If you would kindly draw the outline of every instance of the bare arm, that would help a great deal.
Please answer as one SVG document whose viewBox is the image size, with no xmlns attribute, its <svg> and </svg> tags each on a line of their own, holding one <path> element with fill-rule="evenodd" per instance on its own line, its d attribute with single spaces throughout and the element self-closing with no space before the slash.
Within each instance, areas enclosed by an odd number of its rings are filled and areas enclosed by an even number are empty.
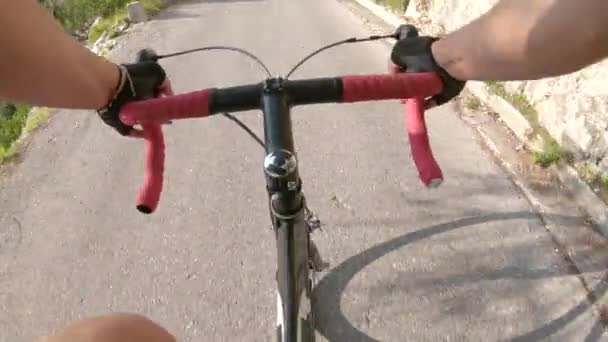
<svg viewBox="0 0 608 342">
<path fill-rule="evenodd" d="M 52 107 L 94 109 L 102 108 L 111 96 L 118 82 L 119 72 L 114 64 L 94 54 L 79 44 L 68 34 L 33 0 L 0 0 L 0 74 L 0 99 L 8 100 Z"/>
<path fill-rule="evenodd" d="M 608 0 L 502 0 L 486 14 L 434 44 L 432 48 L 436 61 L 454 77 L 463 80 L 525 80 L 556 76 L 573 72 L 599 61 L 608 56 Z"/>
</svg>

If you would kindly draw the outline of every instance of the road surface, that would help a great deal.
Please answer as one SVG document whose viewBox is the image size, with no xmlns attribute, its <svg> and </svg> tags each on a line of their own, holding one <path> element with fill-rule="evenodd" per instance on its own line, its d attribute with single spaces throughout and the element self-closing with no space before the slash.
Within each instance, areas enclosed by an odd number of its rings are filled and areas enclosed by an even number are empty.
<svg viewBox="0 0 608 342">
<path fill-rule="evenodd" d="M 274 243 L 268 220 L 262 172 L 262 150 L 234 124 L 220 116 L 198 121 L 178 122 L 166 128 L 167 143 L 166 186 L 158 213 L 143 217 L 134 209 L 134 196 L 142 175 L 143 144 L 116 136 L 90 111 L 60 111 L 34 138 L 20 163 L 8 168 L 0 180 L 0 342 L 29 341 L 71 320 L 114 311 L 144 313 L 173 332 L 182 341 L 271 341 L 274 335 Z M 443 167 L 447 182 L 439 190 L 427 191 L 421 185 L 412 165 L 399 102 L 312 106 L 294 110 L 294 129 L 304 186 L 310 205 L 325 223 L 325 230 L 314 237 L 332 268 L 323 275 L 316 292 L 319 299 L 320 334 L 332 341 L 598 341 L 602 332 L 586 300 L 586 291 L 559 254 L 534 210 L 480 144 L 474 131 L 457 117 L 450 105 L 430 113 L 428 122 L 436 155 Z M 369 35 L 368 27 L 345 4 L 331 0 L 208 0 L 180 2 L 120 40 L 113 59 L 126 62 L 142 47 L 152 47 L 162 53 L 208 45 L 236 45 L 259 55 L 275 74 L 283 73 L 303 56 L 321 45 L 349 37 Z M 246 58 L 226 52 L 211 52 L 163 61 L 177 92 L 258 81 L 264 76 L 260 69 Z M 389 49 L 384 43 L 370 43 L 330 50 L 307 63 L 294 77 L 333 76 L 342 74 L 384 72 Z M 239 116 L 256 131 L 261 133 L 261 116 L 253 111 Z"/>
</svg>

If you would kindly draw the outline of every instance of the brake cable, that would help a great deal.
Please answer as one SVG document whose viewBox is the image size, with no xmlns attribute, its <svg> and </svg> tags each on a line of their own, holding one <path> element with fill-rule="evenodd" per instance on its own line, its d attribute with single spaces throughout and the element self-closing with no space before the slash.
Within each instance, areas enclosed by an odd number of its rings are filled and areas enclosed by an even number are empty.
<svg viewBox="0 0 608 342">
<path fill-rule="evenodd" d="M 226 112 L 222 113 L 221 114 L 230 120 L 234 122 L 241 128 L 247 132 L 255 141 L 265 149 L 265 145 L 261 138 L 260 138 L 245 124 L 240 120 L 231 114 Z"/>
<path fill-rule="evenodd" d="M 263 62 L 256 56 L 252 53 L 240 48 L 228 46 L 208 46 L 194 49 L 186 50 L 174 53 L 163 55 L 159 55 L 155 57 L 155 60 L 169 58 L 202 51 L 221 50 L 238 52 L 250 58 L 263 68 L 268 77 L 273 77 L 269 70 Z"/>
<path fill-rule="evenodd" d="M 301 60 L 289 71 L 285 77 L 285 81 L 300 67 L 311 58 L 328 49 L 346 44 L 366 42 L 390 38 L 397 39 L 398 37 L 398 33 L 392 33 L 394 34 L 378 35 L 373 35 L 368 37 L 362 38 L 353 37 L 324 46 L 306 56 Z M 156 61 L 162 59 L 203 51 L 218 50 L 223 50 L 237 52 L 243 54 L 256 62 L 265 72 L 270 79 L 272 75 L 264 63 L 257 56 L 252 53 L 240 48 L 228 46 L 208 46 L 206 47 L 192 49 L 164 55 L 158 55 L 152 58 Z M 257 135 L 245 124 L 239 119 L 229 113 L 225 112 L 222 115 L 235 123 L 260 145 L 265 149 L 265 145 L 262 139 Z"/>
<path fill-rule="evenodd" d="M 325 46 L 315 51 L 308 55 L 295 65 L 288 73 L 284 79 L 287 79 L 301 66 L 307 61 L 311 58 L 320 53 L 328 49 L 341 45 L 355 43 L 365 42 L 378 40 L 392 38 L 398 38 L 398 35 L 395 33 L 391 34 L 383 35 L 373 35 L 368 37 L 362 38 L 357 38 L 355 37 L 336 42 Z"/>
</svg>

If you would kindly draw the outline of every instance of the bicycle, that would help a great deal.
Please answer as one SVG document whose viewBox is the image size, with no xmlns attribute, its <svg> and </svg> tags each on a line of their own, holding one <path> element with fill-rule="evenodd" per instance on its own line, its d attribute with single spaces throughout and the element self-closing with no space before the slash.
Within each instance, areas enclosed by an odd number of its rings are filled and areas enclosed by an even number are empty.
<svg viewBox="0 0 608 342">
<path fill-rule="evenodd" d="M 222 88 L 206 89 L 189 93 L 135 102 L 126 105 L 120 114 L 121 121 L 129 125 L 141 124 L 146 142 L 146 176 L 137 198 L 137 209 L 144 214 L 152 214 L 158 205 L 163 184 L 164 152 L 164 140 L 161 124 L 176 119 L 189 119 L 221 113 L 235 122 L 265 148 L 266 154 L 263 165 L 268 195 L 270 217 L 277 245 L 277 340 L 281 342 L 315 341 L 314 317 L 312 307 L 312 291 L 316 281 L 315 273 L 323 270 L 325 265 L 310 235 L 321 226 L 320 221 L 307 206 L 298 172 L 298 163 L 293 141 L 290 108 L 297 105 L 338 102 L 355 102 L 376 100 L 405 99 L 406 123 L 410 140 L 411 152 L 421 180 L 428 187 L 435 187 L 441 184 L 443 176 L 430 148 L 424 116 L 423 99 L 441 92 L 442 82 L 434 73 L 363 75 L 297 80 L 288 80 L 294 71 L 310 58 L 324 50 L 343 44 L 392 38 L 397 39 L 418 34 L 414 26 L 404 25 L 393 34 L 348 39 L 325 46 L 302 59 L 285 77 L 272 77 L 268 69 L 256 56 L 239 48 L 219 46 L 207 47 L 160 56 L 150 51 L 140 54 L 141 59 L 156 60 L 201 51 L 218 49 L 237 51 L 251 58 L 266 71 L 268 78 L 261 83 Z M 263 113 L 264 141 L 229 112 L 247 111 L 260 108 Z"/>
</svg>

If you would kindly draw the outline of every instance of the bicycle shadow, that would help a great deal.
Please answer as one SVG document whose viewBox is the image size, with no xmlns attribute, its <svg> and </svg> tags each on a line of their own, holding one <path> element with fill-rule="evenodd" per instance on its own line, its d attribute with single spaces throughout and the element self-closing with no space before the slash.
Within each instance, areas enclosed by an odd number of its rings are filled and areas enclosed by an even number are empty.
<svg viewBox="0 0 608 342">
<path fill-rule="evenodd" d="M 320 304 L 316 305 L 317 328 L 318 332 L 330 341 L 379 341 L 353 326 L 345 316 L 341 308 L 341 297 L 350 281 L 354 278 L 356 274 L 378 259 L 396 250 L 413 243 L 461 228 L 497 221 L 505 221 L 519 219 L 538 219 L 538 215 L 531 212 L 513 212 L 511 213 L 493 213 L 483 216 L 465 218 L 440 224 L 408 233 L 394 239 L 379 244 L 351 257 L 334 268 L 320 280 L 313 292 L 315 302 L 322 303 L 323 311 L 319 310 Z M 608 292 L 608 274 L 605 274 L 595 288 L 591 289 L 592 294 L 559 317 L 533 330 L 510 339 L 515 342 L 534 341 L 546 339 L 561 329 L 591 308 L 591 304 Z M 468 282 L 482 279 L 492 279 L 520 277 L 536 279 L 571 274 L 579 274 L 576 270 L 572 269 L 556 274 L 555 270 L 525 270 L 515 274 L 512 269 L 506 268 L 472 279 L 467 275 L 440 280 L 447 283 L 457 282 Z M 585 339 L 585 342 L 599 341 L 604 331 L 603 323 L 597 320 Z M 579 222 L 581 218 L 559 215 L 550 215 L 564 222 Z M 605 271 L 606 265 L 592 265 L 592 270 Z M 331 322 L 326 325 L 322 322 Z"/>
</svg>

